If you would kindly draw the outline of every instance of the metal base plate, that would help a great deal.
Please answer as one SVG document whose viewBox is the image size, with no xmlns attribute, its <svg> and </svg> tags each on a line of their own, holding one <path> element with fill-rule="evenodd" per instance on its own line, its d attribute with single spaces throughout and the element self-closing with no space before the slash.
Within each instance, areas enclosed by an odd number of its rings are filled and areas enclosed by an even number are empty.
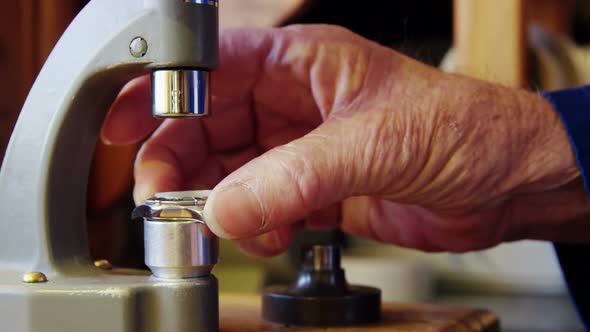
<svg viewBox="0 0 590 332">
<path fill-rule="evenodd" d="M 56 332 L 69 331 L 102 332 L 106 331 L 117 332 L 173 332 L 198 331 L 217 332 L 219 323 L 218 306 L 218 284 L 215 276 L 180 280 L 168 280 L 158 279 L 142 271 L 116 269 L 111 271 L 89 275 L 73 276 L 48 275 L 48 282 L 27 284 L 21 282 L 21 275 L 15 272 L 0 270 L 0 319 L 3 331 L 27 332 L 32 331 Z"/>
</svg>

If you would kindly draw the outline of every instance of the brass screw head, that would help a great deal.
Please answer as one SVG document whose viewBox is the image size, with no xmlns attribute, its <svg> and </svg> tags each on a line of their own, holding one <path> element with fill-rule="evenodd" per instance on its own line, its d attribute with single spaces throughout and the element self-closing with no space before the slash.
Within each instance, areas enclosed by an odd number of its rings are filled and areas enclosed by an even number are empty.
<svg viewBox="0 0 590 332">
<path fill-rule="evenodd" d="M 27 272 L 23 274 L 22 278 L 22 282 L 27 283 L 43 283 L 48 281 L 47 277 L 41 272 Z"/>
<path fill-rule="evenodd" d="M 113 267 L 111 263 L 108 260 L 104 259 L 102 260 L 98 260 L 94 261 L 94 265 L 99 268 L 105 270 L 111 270 Z"/>
</svg>

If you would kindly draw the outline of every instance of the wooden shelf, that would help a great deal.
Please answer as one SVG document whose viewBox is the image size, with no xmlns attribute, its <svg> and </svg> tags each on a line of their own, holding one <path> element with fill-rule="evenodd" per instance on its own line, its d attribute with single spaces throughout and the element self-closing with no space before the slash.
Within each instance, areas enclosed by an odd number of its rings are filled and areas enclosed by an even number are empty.
<svg viewBox="0 0 590 332">
<path fill-rule="evenodd" d="M 498 319 L 490 312 L 482 310 L 454 307 L 426 305 L 394 304 L 384 304 L 382 313 L 383 321 L 379 323 L 370 325 L 344 328 L 293 328 L 269 323 L 260 319 L 260 297 L 254 296 L 222 295 L 220 299 L 220 332 L 310 332 L 329 331 L 338 332 L 342 331 L 371 332 L 451 332 L 459 331 L 466 332 L 500 332 Z"/>
</svg>

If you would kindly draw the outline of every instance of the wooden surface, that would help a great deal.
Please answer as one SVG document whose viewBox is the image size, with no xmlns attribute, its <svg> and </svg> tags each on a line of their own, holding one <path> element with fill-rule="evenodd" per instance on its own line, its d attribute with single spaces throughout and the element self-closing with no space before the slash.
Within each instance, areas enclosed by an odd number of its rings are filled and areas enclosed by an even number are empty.
<svg viewBox="0 0 590 332">
<path fill-rule="evenodd" d="M 527 0 L 527 15 L 530 22 L 541 26 L 546 30 L 553 33 L 567 35 L 569 34 L 572 27 L 572 18 L 575 8 L 575 0 Z"/>
<path fill-rule="evenodd" d="M 62 34 L 81 8 L 81 0 L 44 0 L 36 2 L 37 6 L 38 62 L 38 69 L 40 69 Z"/>
<path fill-rule="evenodd" d="M 456 50 L 459 72 L 482 79 L 493 81 L 507 85 L 523 87 L 526 83 L 526 61 L 525 20 L 526 16 L 525 9 L 525 0 L 454 0 L 454 46 Z"/>
<path fill-rule="evenodd" d="M 456 54 L 457 70 L 461 73 L 511 86 L 522 87 L 527 87 L 529 74 L 528 61 L 530 57 L 527 36 L 528 26 L 534 24 L 551 33 L 567 35 L 570 31 L 572 16 L 575 6 L 574 0 L 454 0 L 454 46 Z"/>
<path fill-rule="evenodd" d="M 373 325 L 344 328 L 290 328 L 265 322 L 260 319 L 260 302 L 259 297 L 249 296 L 234 296 L 222 295 L 220 301 L 220 332 L 253 332 L 257 331 L 274 332 L 311 332 L 328 331 L 389 332 L 500 332 L 499 325 L 497 318 L 492 313 L 482 310 L 426 305 L 389 304 L 384 306 L 382 322 Z"/>
<path fill-rule="evenodd" d="M 27 94 L 52 45 L 61 34 L 73 16 L 79 4 L 78 0 L 21 0 L 4 2 L 0 15 L 0 73 L 3 77 L 0 81 L 0 163 L 14 124 Z"/>
<path fill-rule="evenodd" d="M 22 57 L 19 47 L 21 43 L 18 26 L 20 21 L 18 16 L 19 2 L 15 1 L 10 1 L 5 3 L 0 11 L 0 73 L 1 77 L 0 82 L 0 165 L 2 159 L 4 150 L 8 142 L 13 125 L 16 119 L 17 113 L 24 95 L 24 89 L 21 89 L 20 71 L 19 64 Z"/>
</svg>

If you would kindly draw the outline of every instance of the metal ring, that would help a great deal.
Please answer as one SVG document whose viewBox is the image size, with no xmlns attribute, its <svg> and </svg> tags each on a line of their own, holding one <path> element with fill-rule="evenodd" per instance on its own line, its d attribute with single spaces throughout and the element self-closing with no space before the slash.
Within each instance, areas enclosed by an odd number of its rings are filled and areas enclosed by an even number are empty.
<svg viewBox="0 0 590 332">
<path fill-rule="evenodd" d="M 217 7 L 218 7 L 218 0 L 185 0 L 185 2 L 190 3 L 200 4 L 207 5 L 211 5 Z"/>
</svg>

